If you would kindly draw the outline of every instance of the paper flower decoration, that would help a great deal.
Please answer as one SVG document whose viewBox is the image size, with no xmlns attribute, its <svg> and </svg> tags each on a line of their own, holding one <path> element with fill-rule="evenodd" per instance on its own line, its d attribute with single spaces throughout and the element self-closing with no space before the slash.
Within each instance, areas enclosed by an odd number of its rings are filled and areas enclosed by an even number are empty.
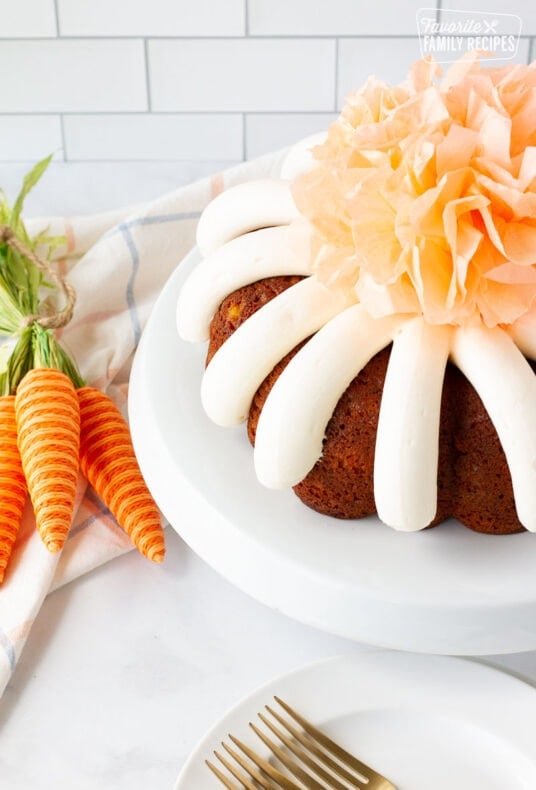
<svg viewBox="0 0 536 790">
<path fill-rule="evenodd" d="M 536 64 L 486 69 L 474 52 L 451 67 L 443 80 L 438 82 L 440 67 L 429 59 L 415 63 L 406 82 L 393 88 L 373 78 L 349 98 L 339 119 L 330 127 L 326 143 L 313 151 L 319 167 L 298 179 L 293 191 L 299 210 L 314 224 L 314 257 L 316 274 L 325 281 L 343 278 L 355 288 L 359 299 L 374 316 L 404 312 L 421 313 L 429 323 L 465 325 L 481 318 L 487 326 L 511 323 L 530 308 L 536 296 Z"/>
</svg>

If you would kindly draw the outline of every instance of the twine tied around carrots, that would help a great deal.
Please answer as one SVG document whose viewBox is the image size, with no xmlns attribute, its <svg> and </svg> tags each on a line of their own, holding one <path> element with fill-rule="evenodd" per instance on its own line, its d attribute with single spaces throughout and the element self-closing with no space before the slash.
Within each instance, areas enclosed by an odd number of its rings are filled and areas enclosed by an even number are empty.
<svg viewBox="0 0 536 790">
<path fill-rule="evenodd" d="M 76 300 L 76 290 L 58 272 L 53 269 L 49 263 L 19 239 L 12 228 L 7 225 L 0 225 L 0 243 L 5 243 L 21 255 L 25 256 L 32 263 L 49 278 L 54 281 L 65 297 L 65 306 L 60 310 L 47 315 L 29 315 L 25 317 L 21 328 L 35 322 L 39 323 L 44 329 L 57 329 L 66 326 L 72 318 Z"/>
</svg>

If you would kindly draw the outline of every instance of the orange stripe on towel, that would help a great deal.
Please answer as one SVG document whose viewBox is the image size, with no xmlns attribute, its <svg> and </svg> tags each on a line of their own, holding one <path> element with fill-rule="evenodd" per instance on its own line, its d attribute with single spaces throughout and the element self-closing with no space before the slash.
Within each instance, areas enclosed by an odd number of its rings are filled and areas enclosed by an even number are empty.
<svg viewBox="0 0 536 790">
<path fill-rule="evenodd" d="M 71 223 L 66 219 L 65 226 L 65 233 L 67 244 L 67 255 L 73 252 L 75 248 L 75 244 L 76 244 L 74 231 Z"/>
<path fill-rule="evenodd" d="M 71 332 L 73 329 L 90 324 L 96 324 L 115 317 L 124 312 L 125 308 L 120 308 L 120 309 L 104 311 L 95 311 L 77 320 L 72 321 L 67 325 L 66 330 L 67 333 Z"/>
<path fill-rule="evenodd" d="M 24 621 L 11 629 L 7 634 L 8 637 L 14 646 L 21 642 L 24 642 L 27 638 L 35 619 L 30 619 L 25 621 Z"/>
<path fill-rule="evenodd" d="M 120 368 L 109 365 L 108 366 L 105 373 L 104 373 L 96 379 L 92 381 L 92 386 L 98 389 L 105 389 L 109 383 L 117 374 Z"/>
<path fill-rule="evenodd" d="M 213 199 L 218 195 L 224 190 L 224 181 L 222 173 L 216 173 L 211 177 L 210 182 L 210 187 L 211 199 Z"/>
<path fill-rule="evenodd" d="M 126 404 L 128 399 L 128 382 L 123 382 L 119 384 L 112 384 L 108 389 L 107 393 L 114 403 L 120 408 Z"/>
</svg>

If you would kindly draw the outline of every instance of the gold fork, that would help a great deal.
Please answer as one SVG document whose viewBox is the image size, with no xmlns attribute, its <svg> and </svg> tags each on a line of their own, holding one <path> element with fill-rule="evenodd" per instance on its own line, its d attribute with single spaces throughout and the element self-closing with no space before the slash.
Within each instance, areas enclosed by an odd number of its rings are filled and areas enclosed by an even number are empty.
<svg viewBox="0 0 536 790">
<path fill-rule="evenodd" d="M 271 718 L 259 712 L 258 717 L 278 740 L 282 746 L 254 724 L 250 723 L 252 729 L 286 770 L 284 773 L 236 737 L 228 735 L 233 745 L 221 742 L 227 756 L 215 750 L 215 756 L 228 773 L 210 761 L 206 761 L 207 766 L 228 790 L 260 790 L 336 790 L 397 790 L 391 782 L 342 748 L 306 720 L 279 697 L 275 697 L 276 702 L 285 711 L 287 717 L 266 705 L 266 709 Z M 240 783 L 236 784 L 229 774 Z"/>
</svg>

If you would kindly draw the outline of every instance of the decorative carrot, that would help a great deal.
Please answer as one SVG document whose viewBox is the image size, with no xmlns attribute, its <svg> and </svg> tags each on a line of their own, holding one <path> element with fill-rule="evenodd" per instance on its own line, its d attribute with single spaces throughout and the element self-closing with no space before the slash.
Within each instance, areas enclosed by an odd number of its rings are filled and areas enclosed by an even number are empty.
<svg viewBox="0 0 536 790">
<path fill-rule="evenodd" d="M 72 520 L 79 469 L 80 412 L 75 389 L 69 377 L 59 370 L 47 368 L 34 368 L 27 373 L 18 386 L 15 398 L 15 409 L 20 457 L 36 519 L 36 526 L 47 549 L 52 552 L 59 551 L 64 545 Z"/>
<path fill-rule="evenodd" d="M 143 480 L 133 448 L 127 423 L 115 405 L 108 396 L 99 390 L 86 386 L 77 390 L 81 422 L 80 445 L 80 461 L 81 469 L 91 485 L 127 533 L 140 552 L 153 562 L 162 562 L 165 554 L 164 535 L 158 510 Z"/>
<path fill-rule="evenodd" d="M 72 317 L 76 302 L 75 290 L 50 262 L 39 254 L 39 248 L 54 249 L 65 244 L 65 238 L 48 236 L 45 231 L 31 240 L 20 216 L 25 197 L 44 172 L 52 157 L 36 164 L 25 178 L 19 195 L 12 206 L 0 191 L 0 334 L 15 339 L 7 361 L 0 356 L 0 582 L 15 538 L 27 490 L 33 506 L 37 528 L 47 548 L 54 553 L 63 547 L 72 521 L 79 468 L 141 552 L 154 562 L 162 562 L 165 553 L 164 536 L 158 510 L 143 480 L 133 449 L 127 424 L 111 400 L 100 391 L 87 387 L 74 361 L 57 340 L 56 331 L 67 325 Z M 55 299 L 43 300 L 43 291 L 48 288 L 62 296 L 63 306 L 57 308 Z"/>
<path fill-rule="evenodd" d="M 0 397 L 0 584 L 3 580 L 5 573 L 19 529 L 27 493 L 27 489 L 17 443 L 17 430 L 15 414 L 14 396 L 7 395 Z"/>
</svg>

